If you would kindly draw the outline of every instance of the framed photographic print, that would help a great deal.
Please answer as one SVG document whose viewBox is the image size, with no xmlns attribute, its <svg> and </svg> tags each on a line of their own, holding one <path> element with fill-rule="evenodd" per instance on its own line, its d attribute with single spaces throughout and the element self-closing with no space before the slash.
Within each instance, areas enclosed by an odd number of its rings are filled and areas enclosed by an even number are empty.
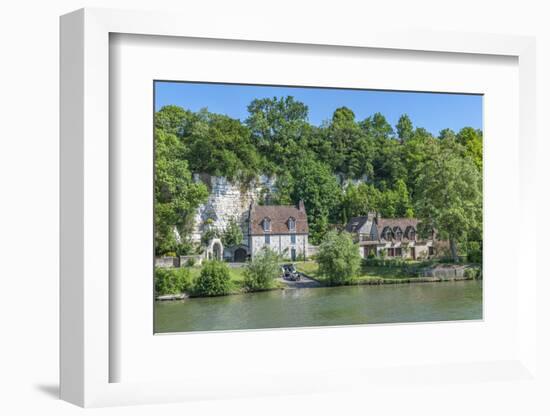
<svg viewBox="0 0 550 416">
<path fill-rule="evenodd" d="M 367 90 L 162 81 L 154 81 L 155 117 L 155 333 L 344 325 L 482 319 L 482 95 L 470 94 L 423 93 Z M 416 127 L 408 114 L 422 120 Z"/>
<path fill-rule="evenodd" d="M 510 217 L 521 230 L 532 226 L 530 178 L 534 157 L 528 145 L 534 138 L 534 41 L 527 37 L 388 31 L 279 33 L 274 26 L 235 36 L 228 26 L 206 27 L 200 19 L 182 26 L 179 15 L 87 9 L 61 17 L 61 242 L 61 398 L 83 406 L 144 403 L 277 394 L 315 393 L 357 388 L 375 389 L 398 378 L 402 384 L 455 380 L 527 380 L 535 373 L 535 273 L 528 245 L 521 239 L 510 246 Z M 529 284 L 518 285 L 519 269 Z"/>
</svg>

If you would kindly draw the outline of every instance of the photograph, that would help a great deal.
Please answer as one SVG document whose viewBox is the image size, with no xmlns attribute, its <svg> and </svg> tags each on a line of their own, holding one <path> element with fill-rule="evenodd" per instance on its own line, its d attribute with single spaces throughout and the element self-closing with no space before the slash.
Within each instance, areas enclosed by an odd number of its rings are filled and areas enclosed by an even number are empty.
<svg viewBox="0 0 550 416">
<path fill-rule="evenodd" d="M 377 90 L 300 86 L 261 85 L 154 80 L 154 218 L 154 333 L 169 333 L 453 321 L 483 320 L 483 95 L 436 92 Z"/>
</svg>

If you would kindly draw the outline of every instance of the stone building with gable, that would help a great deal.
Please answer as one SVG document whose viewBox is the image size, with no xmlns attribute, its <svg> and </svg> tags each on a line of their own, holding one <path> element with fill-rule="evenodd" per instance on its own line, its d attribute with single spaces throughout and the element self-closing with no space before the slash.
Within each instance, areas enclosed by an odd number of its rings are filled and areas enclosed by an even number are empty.
<svg viewBox="0 0 550 416">
<path fill-rule="evenodd" d="M 306 211 L 303 201 L 300 201 L 296 206 L 292 205 L 263 205 L 251 204 L 249 212 L 248 229 L 248 242 L 249 252 L 252 257 L 264 248 L 267 247 L 274 251 L 283 257 L 294 261 L 299 258 L 307 258 L 308 254 L 308 238 L 309 230 Z"/>
<path fill-rule="evenodd" d="M 382 218 L 374 213 L 370 213 L 366 216 L 356 217 L 350 219 L 345 228 L 345 230 L 353 235 L 355 240 L 359 245 L 360 254 L 362 258 L 366 258 L 370 256 L 380 257 L 384 252 L 384 256 L 388 258 L 400 258 L 421 259 L 430 258 L 436 256 L 436 241 L 435 230 L 430 230 L 425 237 L 421 237 L 418 232 L 419 220 L 414 218 Z"/>
<path fill-rule="evenodd" d="M 293 260 L 307 256 L 309 251 L 308 238 L 309 231 L 305 206 L 301 200 L 298 205 L 260 205 L 260 201 L 266 201 L 275 190 L 274 183 L 276 179 L 262 176 L 245 187 L 237 183 L 233 183 L 222 177 L 217 177 L 204 174 L 194 174 L 195 181 L 201 181 L 208 186 L 210 193 L 207 202 L 199 207 L 195 215 L 191 239 L 193 243 L 203 245 L 204 249 L 203 257 L 207 259 L 222 259 L 232 262 L 243 262 L 251 258 L 264 247 L 268 247 L 285 258 Z M 230 247 L 224 246 L 221 237 L 212 238 L 207 242 L 203 240 L 203 236 L 211 229 L 223 233 L 231 221 L 235 221 L 240 226 L 243 236 L 242 243 Z"/>
</svg>

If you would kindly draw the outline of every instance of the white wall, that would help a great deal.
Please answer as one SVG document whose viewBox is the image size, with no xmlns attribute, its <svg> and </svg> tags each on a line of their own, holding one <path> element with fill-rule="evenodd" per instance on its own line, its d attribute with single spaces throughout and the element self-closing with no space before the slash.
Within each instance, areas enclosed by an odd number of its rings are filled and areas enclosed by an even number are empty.
<svg viewBox="0 0 550 416">
<path fill-rule="evenodd" d="M 299 1 L 284 0 L 265 2 L 238 0 L 229 1 L 123 0 L 5 0 L 0 9 L 1 90 L 0 111 L 2 123 L 0 161 L 2 199 L 0 221 L 0 239 L 2 295 L 0 314 L 2 320 L 0 413 L 8 415 L 39 414 L 82 414 L 80 409 L 56 400 L 58 375 L 58 21 L 59 15 L 84 6 L 148 9 L 169 9 L 183 11 L 192 19 L 195 13 L 209 14 L 213 26 L 220 20 L 234 19 L 237 33 L 242 19 L 260 27 L 268 22 L 277 22 L 283 32 L 288 26 L 301 26 L 307 31 L 309 25 L 324 25 L 328 31 L 354 27 L 360 33 L 362 26 L 383 26 L 389 21 L 403 27 L 421 27 L 443 30 L 538 35 L 538 74 L 539 132 L 547 132 L 545 116 L 550 113 L 550 32 L 545 1 L 464 0 L 460 2 L 434 0 L 338 1 Z M 452 386 L 433 385 L 427 401 L 425 390 L 403 390 L 396 379 L 396 385 L 383 386 L 376 394 L 354 394 L 342 391 L 329 395 L 267 398 L 131 408 L 98 409 L 92 412 L 97 415 L 146 415 L 156 413 L 267 415 L 294 414 L 407 414 L 438 415 L 443 408 L 448 415 L 536 415 L 549 414 L 548 402 L 540 399 L 548 391 L 533 391 L 527 382 L 521 386 L 502 382 L 473 386 L 463 382 Z M 545 184 L 549 178 L 550 144 L 546 133 L 540 133 L 538 152 L 539 158 L 540 218 L 544 218 L 548 200 Z M 542 317 L 539 323 L 540 335 L 544 342 L 539 359 L 548 366 L 549 332 L 541 329 L 550 327 L 550 304 L 539 302 Z M 550 235 L 549 221 L 542 221 L 539 230 L 538 258 L 543 262 L 546 256 L 542 235 Z M 550 293 L 550 283 L 547 279 L 538 290 L 541 295 Z"/>
<path fill-rule="evenodd" d="M 296 256 L 302 255 L 305 251 L 307 257 L 308 241 L 308 235 L 296 235 L 296 239 L 294 245 L 291 241 L 291 235 L 286 235 L 276 234 L 274 235 L 270 235 L 270 240 L 269 244 L 265 244 L 265 235 L 257 236 L 252 236 L 252 254 L 255 255 L 259 251 L 266 246 L 277 253 L 282 255 L 286 258 L 290 258 L 292 248 L 296 248 Z"/>
</svg>

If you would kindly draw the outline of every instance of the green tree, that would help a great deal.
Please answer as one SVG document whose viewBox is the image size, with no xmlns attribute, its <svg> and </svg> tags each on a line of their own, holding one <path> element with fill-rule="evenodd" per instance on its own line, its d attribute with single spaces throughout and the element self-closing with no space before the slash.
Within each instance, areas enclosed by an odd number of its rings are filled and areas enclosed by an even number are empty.
<svg viewBox="0 0 550 416">
<path fill-rule="evenodd" d="M 208 261 L 203 264 L 200 274 L 195 283 L 194 290 L 195 294 L 202 296 L 217 296 L 229 294 L 231 290 L 230 274 L 228 266 L 221 261 L 217 260 Z"/>
<path fill-rule="evenodd" d="M 229 222 L 227 226 L 222 235 L 222 242 L 224 246 L 229 247 L 238 245 L 242 243 L 243 239 L 243 235 L 242 230 L 240 226 L 233 217 Z"/>
<path fill-rule="evenodd" d="M 393 191 L 395 204 L 395 217 L 401 217 L 412 218 L 414 215 L 414 210 L 407 186 L 404 180 L 400 179 L 396 181 Z"/>
<path fill-rule="evenodd" d="M 245 122 L 251 132 L 253 141 L 260 152 L 270 162 L 269 169 L 278 172 L 288 166 L 290 161 L 295 159 L 300 150 L 305 144 L 311 128 L 307 121 L 308 107 L 291 96 L 257 99 L 252 101 L 248 107 L 249 116 Z"/>
<path fill-rule="evenodd" d="M 472 159 L 476 166 L 481 172 L 483 164 L 483 154 L 482 135 L 481 131 L 474 129 L 470 127 L 466 127 L 461 129 L 456 136 L 456 140 L 465 147 L 466 151 L 466 155 Z"/>
<path fill-rule="evenodd" d="M 201 119 L 195 122 L 190 128 L 189 135 L 186 139 L 188 148 L 188 158 L 192 172 L 208 173 L 215 176 L 221 176 L 244 183 L 248 183 L 259 174 L 262 162 L 260 157 L 252 142 L 249 129 L 239 121 L 226 116 L 209 113 L 203 113 Z"/>
<path fill-rule="evenodd" d="M 330 144 L 329 162 L 334 172 L 342 174 L 344 178 L 359 178 L 365 175 L 370 176 L 373 170 L 371 161 L 372 153 L 372 144 L 368 137 L 355 120 L 355 116 L 352 110 L 345 107 L 341 107 L 336 110 L 333 115 L 331 124 L 326 128 L 327 138 Z"/>
<path fill-rule="evenodd" d="M 191 279 L 189 270 L 185 268 L 168 269 L 164 268 L 155 268 L 155 291 L 157 295 L 166 295 L 181 294 L 191 289 Z"/>
<path fill-rule="evenodd" d="M 397 135 L 401 142 L 404 142 L 412 138 L 414 131 L 412 122 L 407 114 L 403 114 L 399 119 L 396 128 Z"/>
<path fill-rule="evenodd" d="M 372 165 L 373 173 L 371 179 L 379 188 L 388 184 L 394 183 L 397 179 L 405 178 L 407 173 L 402 161 L 401 146 L 399 141 L 394 138 L 394 133 L 392 128 L 383 115 L 376 112 L 373 116 L 368 118 L 361 123 L 362 128 L 372 142 L 373 150 Z"/>
<path fill-rule="evenodd" d="M 290 190 L 290 199 L 294 204 L 303 199 L 306 208 L 308 219 L 311 240 L 314 244 L 319 242 L 328 229 L 331 220 L 336 218 L 341 195 L 341 190 L 335 177 L 328 166 L 322 162 L 316 161 L 313 157 L 309 156 L 293 167 L 292 176 L 293 178 Z"/>
<path fill-rule="evenodd" d="M 197 114 L 174 105 L 169 105 L 161 108 L 155 115 L 155 128 L 161 130 L 165 133 L 173 134 L 181 138 L 187 135 L 191 126 L 197 118 Z"/>
<path fill-rule="evenodd" d="M 244 283 L 245 288 L 249 291 L 253 291 L 266 290 L 275 287 L 276 280 L 280 273 L 279 256 L 268 247 L 255 255 L 251 261 L 246 264 Z"/>
<path fill-rule="evenodd" d="M 452 141 L 456 140 L 456 135 L 452 129 L 446 128 L 442 130 L 441 130 L 438 137 L 441 141 L 447 140 L 448 141 Z"/>
<path fill-rule="evenodd" d="M 327 278 L 330 285 L 339 285 L 352 283 L 356 277 L 360 268 L 361 259 L 358 245 L 354 243 L 350 234 L 346 232 L 338 233 L 335 231 L 330 231 L 324 238 L 319 248 L 319 252 L 317 256 L 317 261 L 319 265 L 319 273 Z"/>
<path fill-rule="evenodd" d="M 424 228 L 435 228 L 440 238 L 449 239 L 451 251 L 454 260 L 458 261 L 457 245 L 466 238 L 469 233 L 481 228 L 482 208 L 482 176 L 470 158 L 463 158 L 450 148 L 442 148 L 431 157 L 424 165 L 417 184 L 417 200 L 415 210 L 422 222 Z"/>
<path fill-rule="evenodd" d="M 155 136 L 155 211 L 155 251 L 158 256 L 172 251 L 181 254 L 186 254 L 184 248 L 189 249 L 190 245 L 186 243 L 185 238 L 191 226 L 195 211 L 200 204 L 206 201 L 209 192 L 203 184 L 194 182 L 186 160 L 186 149 L 180 140 L 173 133 L 166 133 L 160 129 L 155 129 Z M 179 233 L 180 238 L 178 239 L 175 230 Z"/>
</svg>

